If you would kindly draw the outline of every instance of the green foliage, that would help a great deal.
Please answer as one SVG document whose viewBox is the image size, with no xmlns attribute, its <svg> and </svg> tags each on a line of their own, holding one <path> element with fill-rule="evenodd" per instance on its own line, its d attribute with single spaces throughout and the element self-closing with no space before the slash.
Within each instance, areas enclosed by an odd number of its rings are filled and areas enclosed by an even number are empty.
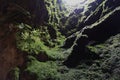
<svg viewBox="0 0 120 80">
<path fill-rule="evenodd" d="M 49 23 L 55 23 L 59 24 L 60 23 L 60 19 L 66 16 L 67 11 L 66 10 L 64 4 L 62 4 L 62 0 L 51 0 L 47 1 L 49 0 L 44 0 L 46 5 L 47 10 L 49 15 Z"/>
<path fill-rule="evenodd" d="M 17 68 L 14 68 L 14 70 L 15 80 L 19 80 L 19 76 L 20 72 L 19 68 L 15 67 Z"/>
<path fill-rule="evenodd" d="M 34 30 L 31 31 L 32 38 L 34 41 L 34 43 L 32 43 L 30 42 L 32 45 L 35 44 L 35 47 L 38 43 L 39 44 L 41 48 L 40 49 L 44 51 L 49 57 L 49 58 L 54 61 L 42 62 L 40 62 L 35 58 L 32 56 L 28 56 L 28 62 L 25 70 L 23 71 L 26 72 L 28 77 L 33 76 L 35 77 L 35 80 L 107 80 L 105 79 L 112 80 L 119 80 L 119 76 L 118 74 L 120 71 L 119 72 L 120 62 L 119 64 L 120 58 L 120 51 L 119 47 L 120 45 L 118 44 L 119 42 L 119 38 L 118 36 L 114 37 L 112 37 L 104 43 L 103 44 L 99 44 L 92 46 L 88 46 L 88 48 L 91 52 L 96 53 L 102 55 L 103 55 L 103 59 L 93 61 L 93 64 L 89 65 L 82 63 L 74 69 L 69 69 L 66 67 L 64 67 L 64 65 L 58 63 L 60 62 L 62 63 L 63 58 L 64 60 L 65 55 L 62 54 L 62 50 L 60 50 L 58 46 L 56 46 L 52 48 L 49 47 L 44 45 L 44 44 L 43 40 L 42 41 L 40 36 L 40 38 L 38 37 L 39 29 L 38 31 Z M 39 43 L 38 41 L 39 41 L 43 42 L 43 43 Z M 26 37 L 28 34 L 25 33 Z M 113 45 L 116 44 L 118 45 Z M 43 32 L 42 34 L 44 34 Z M 33 35 L 34 33 L 34 37 Z M 35 41 L 36 39 L 36 43 Z M 113 46 L 110 46 L 111 45 Z"/>
<path fill-rule="evenodd" d="M 13 69 L 9 71 L 8 76 L 10 77 L 7 77 L 11 80 L 19 80 L 20 76 L 19 77 L 20 73 L 20 69 L 17 67 L 13 68 Z"/>
<path fill-rule="evenodd" d="M 17 33 L 17 46 L 20 50 L 25 51 L 30 54 L 34 54 L 37 55 L 43 52 L 44 50 L 45 54 L 47 54 L 50 59 L 54 60 L 59 59 L 57 60 L 63 59 L 64 56 L 63 55 L 59 48 L 59 47 L 63 42 L 65 38 L 58 32 L 56 33 L 59 35 L 56 40 L 57 41 L 52 41 L 50 38 L 50 36 L 47 30 L 47 27 L 45 26 L 39 26 L 42 28 L 38 29 L 32 29 L 29 25 L 23 24 L 19 25 L 19 26 L 21 29 L 21 31 Z"/>
<path fill-rule="evenodd" d="M 62 52 L 62 50 L 57 48 L 52 48 L 54 49 L 48 49 L 46 50 L 48 57 L 52 60 L 63 60 L 65 56 L 64 55 Z"/>
<path fill-rule="evenodd" d="M 21 33 L 19 33 L 19 36 L 16 37 L 18 37 L 17 40 L 18 38 L 17 43 L 18 48 L 22 50 L 23 51 L 25 51 L 29 53 L 33 53 L 37 54 L 43 50 L 44 47 L 45 49 L 45 47 L 43 43 L 40 39 L 39 37 L 40 33 L 40 31 L 39 30 L 35 30 L 29 31 L 26 30 Z M 21 34 L 22 35 L 20 35 L 20 34 Z"/>
<path fill-rule="evenodd" d="M 106 48 L 107 47 L 103 44 L 98 44 L 100 45 L 90 46 L 90 45 L 86 47 L 90 50 L 90 51 L 98 54 L 100 51 L 101 50 Z"/>
<path fill-rule="evenodd" d="M 95 71 L 91 71 L 88 69 L 79 69 L 81 70 L 77 69 L 71 69 L 71 71 L 70 69 L 68 73 L 61 74 L 61 76 L 62 76 L 60 80 L 100 80 L 101 74 L 100 73 Z"/>
<path fill-rule="evenodd" d="M 62 45 L 62 44 L 65 39 L 65 37 L 61 35 L 61 34 L 58 30 L 58 26 L 60 25 L 58 25 L 60 21 L 60 15 L 62 15 L 58 13 L 60 12 L 59 7 L 57 1 L 58 0 L 53 0 L 47 1 L 49 0 L 44 0 L 46 8 L 48 12 L 49 18 L 48 23 L 45 23 L 45 25 L 39 26 L 40 27 L 36 29 L 31 27 L 31 26 L 25 24 L 21 24 L 17 26 L 21 29 L 20 32 L 17 33 L 17 46 L 20 50 L 28 52 L 30 54 L 38 54 L 42 52 L 43 51 L 45 51 L 49 56 L 53 58 L 53 57 L 57 56 L 55 54 L 60 52 L 56 49 L 61 45 Z M 52 29 L 55 30 L 55 31 L 56 32 L 51 34 L 48 27 L 51 26 Z M 57 36 L 56 39 L 51 39 L 51 35 L 53 35 L 53 34 Z"/>
<path fill-rule="evenodd" d="M 109 75 L 109 80 L 113 78 L 114 79 L 119 79 L 118 75 L 120 72 L 119 70 L 118 72 L 120 65 L 120 57 L 119 52 L 120 54 L 120 50 L 119 48 L 115 49 L 117 47 L 119 47 L 119 42 L 120 36 L 111 38 L 111 40 L 109 39 L 106 43 L 100 44 L 93 46 L 90 45 L 86 47 L 91 51 L 91 52 L 99 54 L 99 53 L 103 55 L 103 59 L 102 59 L 97 62 L 97 61 L 92 63 L 94 64 L 88 65 L 80 64 L 78 69 L 69 69 L 65 67 L 64 68 L 62 64 L 58 66 L 57 61 L 58 63 L 60 62 L 62 63 L 66 56 L 64 55 L 68 54 L 69 55 L 70 55 L 71 49 L 67 50 L 69 51 L 65 54 L 61 54 L 63 53 L 61 49 L 58 47 L 64 42 L 65 38 L 65 37 L 61 35 L 58 28 L 60 28 L 65 24 L 66 31 L 67 35 L 68 33 L 71 34 L 75 32 L 75 33 L 78 39 L 81 35 L 83 34 L 79 33 L 83 31 L 77 32 L 76 33 L 77 29 L 76 29 L 81 22 L 85 21 L 84 24 L 90 17 L 91 19 L 91 14 L 90 14 L 87 19 L 87 16 L 83 14 L 87 12 L 90 5 L 88 3 L 85 7 L 84 10 L 80 16 L 80 14 L 75 16 L 71 14 L 71 17 L 68 17 L 68 19 L 64 19 L 64 21 L 67 21 L 63 24 L 59 25 L 60 23 L 61 18 L 63 18 L 66 16 L 67 12 L 68 11 L 60 11 L 59 9 L 60 5 L 58 3 L 57 5 L 57 0 L 44 0 L 45 2 L 46 7 L 48 11 L 49 19 L 47 25 L 43 25 L 36 29 L 31 27 L 31 26 L 24 24 L 22 24 L 18 26 L 21 30 L 17 34 L 17 46 L 20 50 L 25 51 L 31 55 L 31 54 L 35 54 L 36 56 L 28 56 L 29 58 L 26 66 L 24 72 L 27 72 L 27 77 L 34 76 L 34 74 L 36 78 L 34 79 L 41 80 L 106 80 L 106 74 L 113 75 L 112 78 Z M 39 54 L 43 52 L 48 56 L 51 61 L 43 62 L 39 62 L 35 57 Z M 56 32 L 57 38 L 53 40 L 51 39 L 49 31 L 48 32 L 48 28 L 49 24 Z M 18 80 L 19 74 L 19 70 L 16 69 L 15 72 L 16 77 L 15 75 L 16 80 Z M 102 22 L 98 22 L 100 23 L 96 23 L 90 26 L 92 28 Z M 99 9 L 98 7 L 97 11 L 90 11 L 90 13 L 96 13 L 100 10 Z M 71 28 L 69 30 L 67 26 L 71 26 Z M 92 3 L 93 0 L 89 2 Z M 63 8 L 64 8 L 64 6 L 60 6 Z M 73 43 L 76 45 L 76 42 Z M 102 17 L 105 18 L 106 20 L 106 17 Z M 106 70 L 106 72 L 103 71 Z M 60 67 L 62 66 L 63 68 Z M 106 57 L 107 55 L 107 59 Z"/>
<path fill-rule="evenodd" d="M 33 54 L 37 55 L 43 52 L 44 51 L 45 53 L 43 54 L 47 54 L 48 57 L 52 60 L 60 60 L 64 58 L 64 57 L 60 49 L 59 50 L 59 45 L 63 44 L 62 43 L 63 40 L 64 42 L 64 37 L 62 37 L 60 33 L 56 33 L 59 35 L 57 39 L 55 40 L 57 41 L 52 42 L 51 40 L 46 26 L 41 26 L 40 29 L 33 29 L 29 26 L 25 24 L 20 24 L 22 25 L 17 26 L 21 28 L 21 31 L 17 33 L 17 46 L 20 50 L 25 51 L 28 53 L 29 53 L 29 55 Z M 27 67 L 24 72 L 27 72 L 27 75 L 31 78 L 32 78 L 31 76 L 37 77 L 34 79 L 41 80 L 48 80 L 46 79 L 54 80 L 58 80 L 59 78 L 59 73 L 57 71 L 57 67 L 58 67 L 56 63 L 51 61 L 47 62 L 40 62 L 36 60 L 37 59 L 32 56 L 29 56 L 29 58 L 30 62 L 28 62 Z M 52 48 L 52 45 L 56 45 L 54 46 Z M 49 45 L 46 45 L 47 44 Z"/>
<path fill-rule="evenodd" d="M 31 62 L 29 62 L 26 69 L 24 70 L 30 73 L 31 74 L 35 74 L 37 76 L 37 80 L 49 80 L 47 79 L 52 80 L 57 80 L 58 77 L 57 73 L 58 75 L 57 70 L 57 66 L 55 62 L 51 62 L 51 61 L 44 63 L 45 62 L 40 62 L 35 59 L 31 60 Z M 29 76 L 31 76 L 30 74 Z"/>
<path fill-rule="evenodd" d="M 87 46 L 88 49 L 90 49 L 90 51 L 97 53 L 98 51 L 96 47 L 92 46 Z"/>
<path fill-rule="evenodd" d="M 120 76 L 119 78 L 120 75 L 118 75 L 120 72 L 119 68 L 120 66 L 120 43 L 119 45 L 120 39 L 120 34 L 118 34 L 118 35 L 110 37 L 109 39 L 102 44 L 98 44 L 94 46 L 88 46 L 88 47 L 91 51 L 95 53 L 99 53 L 102 58 L 103 59 L 99 60 L 100 61 L 96 63 L 100 65 L 99 69 L 100 67 L 99 71 L 101 68 L 102 72 L 101 75 L 102 73 L 100 80 L 107 80 L 105 79 L 110 80 L 119 80 Z"/>
</svg>

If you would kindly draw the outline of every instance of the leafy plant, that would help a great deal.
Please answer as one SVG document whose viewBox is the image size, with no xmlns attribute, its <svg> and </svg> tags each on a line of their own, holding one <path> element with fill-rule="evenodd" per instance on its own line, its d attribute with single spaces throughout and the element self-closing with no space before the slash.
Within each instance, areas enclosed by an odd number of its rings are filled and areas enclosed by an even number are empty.
<svg viewBox="0 0 120 80">
<path fill-rule="evenodd" d="M 57 72 L 57 66 L 55 62 L 51 62 L 51 61 L 44 63 L 45 62 L 40 62 L 35 59 L 31 60 L 31 62 L 29 62 L 26 69 L 25 68 L 25 72 L 28 72 L 28 74 L 32 74 L 27 76 L 32 76 L 30 75 L 35 74 L 37 78 L 37 80 L 49 80 L 47 79 L 52 80 L 56 80 L 60 77 L 59 76 Z"/>
</svg>

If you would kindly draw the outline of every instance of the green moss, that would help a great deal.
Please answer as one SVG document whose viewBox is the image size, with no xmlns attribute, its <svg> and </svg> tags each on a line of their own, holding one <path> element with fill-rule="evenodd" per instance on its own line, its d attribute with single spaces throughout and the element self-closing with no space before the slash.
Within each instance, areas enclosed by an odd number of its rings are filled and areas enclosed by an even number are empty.
<svg viewBox="0 0 120 80">
<path fill-rule="evenodd" d="M 17 68 L 14 68 L 15 74 L 15 80 L 19 80 L 19 76 L 20 72 L 19 68 L 15 67 Z"/>
<path fill-rule="evenodd" d="M 59 59 L 63 59 L 63 54 L 60 53 L 62 53 L 59 48 L 59 46 L 61 46 L 65 39 L 65 37 L 61 35 L 61 33 L 57 31 L 56 35 L 57 34 L 58 36 L 56 37 L 58 38 L 53 41 L 52 40 L 50 37 L 50 34 L 48 33 L 47 26 L 40 26 L 40 29 L 31 29 L 30 26 L 29 26 L 25 24 L 23 25 L 24 24 L 18 26 L 22 26 L 23 27 L 21 31 L 17 33 L 17 46 L 20 50 L 25 51 L 31 55 L 31 54 L 33 55 L 37 55 L 41 53 L 43 53 L 44 50 L 45 54 L 47 54 L 50 59 L 54 60 Z"/>
<path fill-rule="evenodd" d="M 10 80 L 19 80 L 20 76 L 20 69 L 17 67 L 13 68 L 12 71 L 11 69 L 7 75 Z"/>
<path fill-rule="evenodd" d="M 100 45 L 90 46 L 90 45 L 86 47 L 90 50 L 90 51 L 95 53 L 99 53 L 100 51 L 101 50 L 106 48 L 105 44 L 98 44 Z"/>
<path fill-rule="evenodd" d="M 90 51 L 97 53 L 98 51 L 96 47 L 92 46 L 87 46 Z"/>
<path fill-rule="evenodd" d="M 49 80 L 47 79 L 52 80 L 58 80 L 56 79 L 60 77 L 58 77 L 57 68 L 58 68 L 55 62 L 50 62 L 52 61 L 47 62 L 43 63 L 45 62 L 40 62 L 35 59 L 32 60 L 32 61 L 28 63 L 27 68 L 24 70 L 27 72 L 29 72 L 29 74 L 32 74 L 28 76 L 30 76 L 33 74 L 35 74 L 37 76 L 37 80 Z"/>
<path fill-rule="evenodd" d="M 53 49 L 46 50 L 48 57 L 52 60 L 63 60 L 64 58 L 64 54 L 61 52 L 63 51 L 57 48 L 53 48 Z"/>
<path fill-rule="evenodd" d="M 17 37 L 17 44 L 18 48 L 22 50 L 23 51 L 25 51 L 29 53 L 36 54 L 40 53 L 45 47 L 43 42 L 41 41 L 39 37 L 40 33 L 40 31 L 38 30 L 33 30 L 29 33 L 28 31 L 22 32 L 20 36 L 19 37 L 18 39 Z"/>
</svg>

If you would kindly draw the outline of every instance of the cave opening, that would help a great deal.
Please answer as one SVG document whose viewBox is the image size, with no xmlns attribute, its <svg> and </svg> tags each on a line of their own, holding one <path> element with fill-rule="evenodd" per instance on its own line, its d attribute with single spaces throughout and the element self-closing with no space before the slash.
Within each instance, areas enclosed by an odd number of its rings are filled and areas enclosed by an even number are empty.
<svg viewBox="0 0 120 80">
<path fill-rule="evenodd" d="M 116 80 L 120 79 L 119 75 L 120 71 L 119 72 L 120 66 L 120 29 L 119 25 L 120 17 L 120 0 L 103 0 L 105 1 L 99 0 L 33 0 L 0 0 L 0 80 L 107 80 Z"/>
</svg>

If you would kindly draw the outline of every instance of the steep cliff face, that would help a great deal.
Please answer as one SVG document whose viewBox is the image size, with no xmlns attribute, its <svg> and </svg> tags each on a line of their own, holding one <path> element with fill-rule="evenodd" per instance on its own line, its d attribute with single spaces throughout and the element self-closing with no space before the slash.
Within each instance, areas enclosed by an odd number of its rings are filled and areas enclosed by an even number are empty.
<svg viewBox="0 0 120 80">
<path fill-rule="evenodd" d="M 95 1 L 100 5 L 96 5 L 97 8 L 96 9 L 94 8 L 95 6 L 94 2 L 89 5 L 90 6 L 91 4 L 91 6 L 90 10 L 83 10 L 83 12 L 86 12 L 91 11 L 92 13 L 88 15 L 84 14 L 84 19 L 79 23 L 78 24 L 77 28 L 75 30 L 78 32 L 73 33 L 66 41 L 65 45 L 62 47 L 68 48 L 66 47 L 71 48 L 72 48 L 71 55 L 67 58 L 69 59 L 65 61 L 65 64 L 69 66 L 69 65 L 72 66 L 77 64 L 78 62 L 78 65 L 80 61 L 85 59 L 92 58 L 90 59 L 98 58 L 99 60 L 99 55 L 94 54 L 90 54 L 87 50 L 86 46 L 90 44 L 94 45 L 95 44 L 101 43 L 103 42 L 111 36 L 115 35 L 119 33 L 120 33 L 119 20 L 120 16 L 119 11 L 120 13 L 120 4 L 116 2 L 119 2 L 117 1 L 113 1 L 115 0 L 111 1 L 106 0 L 104 1 L 100 1 L 102 2 Z M 82 15 L 80 14 L 76 14 L 76 13 L 72 15 L 74 16 L 75 14 L 78 15 Z M 70 20 L 74 22 L 76 20 Z M 76 18 L 78 18 L 77 16 Z M 74 27 L 73 28 L 74 30 Z M 74 44 L 71 44 L 72 43 Z"/>
<path fill-rule="evenodd" d="M 76 43 L 80 45 L 76 45 L 73 47 L 73 51 L 72 51 L 70 56 L 69 56 L 67 61 L 64 63 L 68 62 L 69 65 L 73 64 L 71 65 L 77 64 L 78 61 L 78 64 L 80 60 L 85 59 L 92 58 L 90 59 L 99 58 L 99 56 L 97 57 L 98 56 L 93 54 L 89 54 L 89 51 L 88 53 L 86 46 L 91 44 L 92 45 L 99 44 L 97 43 L 102 43 L 106 40 L 112 36 L 117 34 L 120 33 L 120 29 L 119 24 L 120 15 L 118 11 L 116 14 L 115 12 L 115 14 L 111 16 L 103 22 L 100 24 L 91 29 L 87 29 L 82 33 L 85 34 L 89 37 L 82 36 L 84 37 L 79 38 Z M 67 45 L 62 46 L 66 48 L 68 47 L 68 48 L 73 45 L 76 38 L 75 35 L 74 37 L 70 38 L 67 39 L 66 42 Z M 69 62 L 70 60 L 70 64 Z M 117 20 L 119 21 L 116 21 Z"/>
<path fill-rule="evenodd" d="M 74 10 L 75 11 L 68 16 L 70 17 L 67 17 L 64 23 L 62 24 L 64 24 L 66 28 L 64 29 L 63 30 L 63 34 L 65 30 L 65 34 L 67 34 L 67 36 L 71 35 L 71 34 L 76 32 L 77 31 L 82 29 L 83 27 L 88 26 L 96 26 L 103 22 L 109 17 L 112 15 L 114 15 L 114 13 L 119 12 L 119 1 L 115 0 L 110 0 L 112 1 L 107 0 L 103 1 L 97 0 L 92 0 L 90 1 L 86 0 L 84 4 L 81 4 L 81 7 Z"/>
<path fill-rule="evenodd" d="M 14 25 L 12 24 L 3 24 L 5 25 L 1 25 L 0 32 L 0 80 L 7 80 L 5 79 L 7 75 L 10 70 L 17 66 L 21 66 L 23 63 L 24 62 L 22 54 L 18 53 L 16 46 L 16 29 Z"/>
</svg>

